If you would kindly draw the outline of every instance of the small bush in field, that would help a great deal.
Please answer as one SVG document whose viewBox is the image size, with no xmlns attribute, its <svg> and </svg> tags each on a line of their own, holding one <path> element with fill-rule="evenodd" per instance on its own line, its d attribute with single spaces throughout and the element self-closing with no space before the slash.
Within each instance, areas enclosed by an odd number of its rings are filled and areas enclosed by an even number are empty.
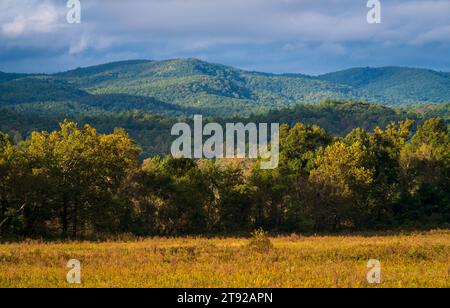
<svg viewBox="0 0 450 308">
<path fill-rule="evenodd" d="M 255 230 L 252 234 L 252 238 L 250 239 L 249 248 L 259 252 L 267 252 L 273 248 L 273 245 L 268 235 L 264 230 L 260 229 L 259 230 Z"/>
</svg>

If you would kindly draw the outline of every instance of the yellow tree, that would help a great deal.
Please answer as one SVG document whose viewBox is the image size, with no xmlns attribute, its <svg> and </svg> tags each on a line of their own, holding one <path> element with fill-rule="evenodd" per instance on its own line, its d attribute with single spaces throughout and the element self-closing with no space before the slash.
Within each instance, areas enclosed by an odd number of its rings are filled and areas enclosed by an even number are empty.
<svg viewBox="0 0 450 308">
<path fill-rule="evenodd" d="M 367 190 L 373 181 L 373 170 L 366 168 L 364 164 L 364 154 L 361 150 L 361 144 L 358 142 L 349 145 L 341 141 L 339 141 L 326 148 L 323 154 L 318 156 L 316 160 L 317 167 L 311 171 L 309 180 L 311 187 L 312 198 L 310 198 L 310 202 L 314 203 L 313 211 L 320 226 L 325 228 L 330 227 L 334 230 L 342 226 L 352 227 L 352 224 L 350 212 L 357 193 L 362 190 Z"/>
</svg>

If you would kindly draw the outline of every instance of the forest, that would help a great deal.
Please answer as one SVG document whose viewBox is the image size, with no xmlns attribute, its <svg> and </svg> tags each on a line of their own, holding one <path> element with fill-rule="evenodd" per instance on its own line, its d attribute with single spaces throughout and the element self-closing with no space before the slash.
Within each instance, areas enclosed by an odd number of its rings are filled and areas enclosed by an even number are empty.
<svg viewBox="0 0 450 308">
<path fill-rule="evenodd" d="M 18 106 L 0 108 L 0 131 L 7 132 L 16 144 L 29 137 L 33 131 L 53 131 L 58 129 L 61 121 L 67 119 L 80 125 L 89 124 L 95 127 L 100 133 L 107 134 L 112 133 L 116 127 L 122 127 L 137 142 L 142 150 L 140 160 L 153 156 L 169 154 L 171 141 L 170 131 L 172 126 L 178 122 L 192 122 L 193 114 L 205 114 L 198 110 L 170 116 L 145 109 L 146 104 L 124 104 L 123 99 L 130 103 L 130 97 L 116 96 L 116 105 L 107 105 L 111 100 L 98 101 L 94 104 L 86 105 L 73 102 L 22 104 Z M 276 123 L 287 124 L 292 126 L 299 122 L 310 125 L 317 125 L 337 136 L 342 137 L 350 133 L 353 128 L 359 127 L 371 132 L 377 127 L 384 127 L 392 121 L 396 122 L 408 119 L 414 120 L 414 125 L 410 130 L 414 131 L 428 119 L 438 117 L 443 119 L 450 126 L 450 104 L 436 104 L 401 107 L 391 107 L 361 102 L 327 100 L 317 104 L 298 104 L 294 107 L 282 109 L 275 109 L 263 114 L 255 114 L 249 117 L 242 116 L 231 118 L 226 118 L 218 116 L 204 116 L 211 121 L 222 123 L 233 122 Z"/>
<path fill-rule="evenodd" d="M 440 118 L 430 118 L 419 123 L 409 120 L 393 121 L 376 129 L 355 128 L 343 136 L 332 134 L 319 126 L 294 123 L 282 125 L 280 136 L 280 166 L 274 170 L 262 170 L 258 167 L 259 161 L 242 159 L 206 160 L 176 159 L 169 156 L 153 156 L 141 161 L 142 150 L 123 128 L 102 134 L 89 124 L 78 125 L 66 119 L 52 132 L 32 132 L 25 141 L 16 141 L 6 133 L 0 134 L 0 232 L 2 240 L 27 238 L 66 239 L 100 238 L 115 234 L 154 235 L 202 235 L 243 234 L 260 228 L 270 232 L 282 234 L 378 230 L 445 228 L 450 227 L 450 136 L 447 122 Z"/>
</svg>

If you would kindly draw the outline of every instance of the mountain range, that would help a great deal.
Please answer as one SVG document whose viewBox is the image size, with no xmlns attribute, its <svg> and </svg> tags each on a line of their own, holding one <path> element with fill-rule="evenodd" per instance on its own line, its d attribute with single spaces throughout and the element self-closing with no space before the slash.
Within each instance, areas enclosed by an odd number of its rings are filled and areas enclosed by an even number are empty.
<svg viewBox="0 0 450 308">
<path fill-rule="evenodd" d="M 301 103 L 316 103 L 326 99 L 362 101 L 387 105 L 398 105 L 440 103 L 450 102 L 450 73 L 421 69 L 395 67 L 373 68 L 356 68 L 318 76 L 311 76 L 300 74 L 273 74 L 247 71 L 223 65 L 210 63 L 195 59 L 176 59 L 161 61 L 139 60 L 124 61 L 77 69 L 55 74 L 32 74 L 0 73 L 0 107 L 6 107 L 18 110 L 27 110 L 68 113 L 80 110 L 95 112 L 100 111 L 109 111 L 114 112 L 135 110 L 161 115 L 183 115 L 195 113 L 223 117 L 263 113 L 275 109 L 291 107 Z"/>
</svg>

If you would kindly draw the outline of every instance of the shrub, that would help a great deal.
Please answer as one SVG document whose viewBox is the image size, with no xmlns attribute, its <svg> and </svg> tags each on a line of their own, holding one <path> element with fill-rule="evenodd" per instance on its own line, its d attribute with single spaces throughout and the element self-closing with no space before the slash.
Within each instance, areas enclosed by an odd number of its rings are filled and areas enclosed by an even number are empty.
<svg viewBox="0 0 450 308">
<path fill-rule="evenodd" d="M 273 245 L 269 237 L 267 232 L 266 232 L 262 229 L 257 229 L 259 230 L 255 230 L 252 234 L 252 237 L 248 246 L 253 250 L 257 251 L 262 253 L 267 252 L 273 248 Z"/>
</svg>

